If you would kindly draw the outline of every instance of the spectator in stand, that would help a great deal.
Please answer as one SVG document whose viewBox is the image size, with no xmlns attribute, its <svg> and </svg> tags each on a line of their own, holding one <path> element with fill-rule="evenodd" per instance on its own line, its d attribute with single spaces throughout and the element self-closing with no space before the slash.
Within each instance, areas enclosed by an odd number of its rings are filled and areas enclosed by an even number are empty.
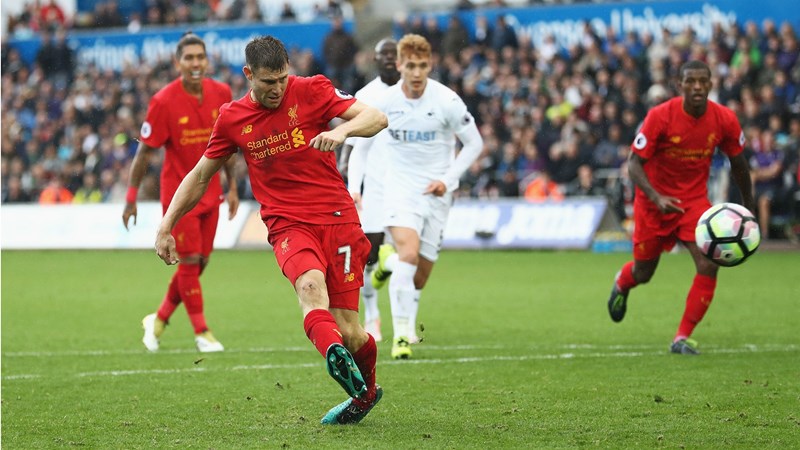
<svg viewBox="0 0 800 450">
<path fill-rule="evenodd" d="M 460 18 L 456 15 L 451 15 L 449 19 L 449 24 L 447 29 L 442 36 L 441 50 L 444 56 L 451 56 L 458 59 L 460 52 L 469 46 L 469 35 Z"/>
<path fill-rule="evenodd" d="M 566 196 L 602 196 L 606 195 L 605 189 L 595 180 L 593 168 L 588 164 L 582 164 L 578 169 L 577 174 L 578 172 L 577 178 L 570 182 L 566 188 Z"/>
<path fill-rule="evenodd" d="M 73 194 L 64 185 L 62 177 L 60 174 L 55 174 L 50 176 L 50 181 L 41 193 L 39 197 L 39 203 L 43 205 L 62 204 L 67 204 L 72 202 L 73 198 Z"/>
<path fill-rule="evenodd" d="M 71 85 L 75 68 L 74 52 L 68 45 L 66 39 L 66 32 L 62 29 L 57 29 L 54 34 L 55 39 L 51 39 L 51 35 L 47 32 L 42 32 L 42 44 L 36 56 L 36 61 L 45 73 L 48 79 L 54 83 L 57 89 L 65 89 Z"/>
<path fill-rule="evenodd" d="M 757 216 L 763 240 L 769 238 L 769 234 L 772 206 L 782 187 L 783 181 L 783 168 L 784 154 L 775 144 L 773 132 L 765 129 L 760 135 L 759 141 L 753 143 L 754 153 L 750 159 L 751 173 L 754 184 L 756 205 L 757 211 L 753 211 Z"/>
<path fill-rule="evenodd" d="M 323 43 L 323 55 L 325 62 L 325 75 L 332 81 L 334 85 L 347 92 L 354 92 L 355 83 L 354 83 L 356 72 L 354 63 L 358 47 L 354 38 L 344 27 L 344 22 L 342 16 L 338 15 L 333 17 L 331 24 L 331 30 L 326 36 Z"/>
<path fill-rule="evenodd" d="M 524 198 L 530 202 L 561 201 L 564 199 L 564 195 L 560 187 L 551 177 L 548 169 L 544 169 L 526 186 L 524 193 Z"/>
<path fill-rule="evenodd" d="M 14 175 L 9 177 L 8 178 L 7 186 L 3 189 L 2 198 L 2 204 L 21 203 L 27 203 L 31 201 L 31 196 L 23 189 L 22 182 L 19 176 Z"/>
<path fill-rule="evenodd" d="M 73 203 L 79 204 L 86 203 L 101 203 L 103 200 L 103 194 L 98 185 L 97 176 L 94 172 L 85 172 L 83 175 L 83 181 L 81 187 L 76 190 L 73 199 Z"/>
<path fill-rule="evenodd" d="M 293 22 L 297 20 L 296 13 L 292 7 L 290 2 L 285 2 L 283 5 L 281 14 L 280 15 L 280 20 L 283 22 Z"/>
<path fill-rule="evenodd" d="M 61 28 L 68 26 L 66 16 L 63 10 L 55 0 L 46 0 L 46 3 L 41 8 L 39 12 L 39 22 L 42 30 L 54 31 Z"/>
<path fill-rule="evenodd" d="M 515 30 L 507 23 L 505 15 L 499 14 L 496 19 L 494 28 L 492 32 L 491 48 L 498 52 L 499 52 L 505 47 L 510 47 L 515 49 L 519 47 L 519 41 Z"/>
</svg>

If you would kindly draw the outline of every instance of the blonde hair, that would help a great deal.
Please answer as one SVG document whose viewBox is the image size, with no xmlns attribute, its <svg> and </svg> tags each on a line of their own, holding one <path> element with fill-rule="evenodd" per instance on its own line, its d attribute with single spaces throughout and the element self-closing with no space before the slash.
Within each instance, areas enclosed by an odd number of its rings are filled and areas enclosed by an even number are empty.
<svg viewBox="0 0 800 450">
<path fill-rule="evenodd" d="M 432 53 L 431 46 L 425 37 L 415 34 L 405 34 L 400 40 L 397 45 L 398 50 L 398 60 L 402 60 L 412 55 L 424 58 L 430 58 Z"/>
</svg>

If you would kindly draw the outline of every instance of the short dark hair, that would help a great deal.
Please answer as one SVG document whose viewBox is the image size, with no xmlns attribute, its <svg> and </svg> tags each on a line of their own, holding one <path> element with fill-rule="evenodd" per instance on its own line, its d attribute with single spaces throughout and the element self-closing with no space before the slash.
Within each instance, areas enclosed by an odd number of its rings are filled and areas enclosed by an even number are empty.
<svg viewBox="0 0 800 450">
<path fill-rule="evenodd" d="M 708 72 L 709 78 L 712 76 L 710 68 L 707 64 L 699 60 L 691 60 L 681 65 L 679 73 L 680 75 L 680 80 L 682 81 L 686 70 L 704 70 Z"/>
<path fill-rule="evenodd" d="M 206 52 L 205 42 L 197 35 L 190 30 L 187 30 L 182 36 L 179 41 L 177 45 L 176 52 L 176 56 L 179 60 L 182 55 L 183 50 L 185 46 L 190 45 L 200 45 L 203 47 L 203 51 Z"/>
<path fill-rule="evenodd" d="M 245 49 L 245 55 L 246 63 L 252 71 L 264 68 L 275 71 L 284 69 L 288 64 L 289 60 L 287 51 L 283 43 L 279 40 L 272 36 L 262 36 L 253 39 L 247 45 Z"/>
</svg>

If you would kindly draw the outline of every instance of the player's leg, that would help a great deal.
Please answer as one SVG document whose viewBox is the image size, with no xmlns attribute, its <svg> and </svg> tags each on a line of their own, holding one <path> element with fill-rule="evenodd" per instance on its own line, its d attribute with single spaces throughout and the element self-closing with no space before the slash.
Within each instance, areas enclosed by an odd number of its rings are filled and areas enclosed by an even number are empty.
<svg viewBox="0 0 800 450">
<path fill-rule="evenodd" d="M 374 337 L 366 332 L 361 326 L 358 320 L 359 290 L 352 288 L 361 283 L 365 275 L 360 269 L 369 255 L 369 240 L 354 226 L 341 225 L 336 227 L 330 227 L 328 241 L 332 241 L 336 254 L 329 263 L 327 269 L 326 285 L 329 292 L 329 300 L 330 312 L 335 319 L 341 333 L 343 343 L 356 366 L 355 371 L 351 371 L 353 380 L 343 383 L 335 373 L 350 367 L 339 368 L 340 361 L 347 362 L 346 356 L 338 360 L 331 358 L 330 350 L 327 358 L 328 366 L 332 376 L 340 382 L 351 397 L 330 410 L 322 419 L 322 424 L 350 424 L 360 422 L 382 398 L 382 389 L 376 383 L 377 346 Z M 359 376 L 364 387 L 357 393 Z M 353 389 L 347 389 L 352 383 Z"/>
<path fill-rule="evenodd" d="M 695 263 L 696 273 L 686 299 L 686 306 L 678 328 L 670 348 L 673 353 L 690 354 L 698 354 L 697 345 L 690 337 L 698 323 L 703 319 L 713 299 L 716 287 L 717 280 L 718 266 L 705 257 L 694 241 L 684 241 L 683 243 L 689 251 Z"/>
<path fill-rule="evenodd" d="M 319 228 L 297 224 L 285 225 L 278 224 L 268 237 L 278 263 L 284 275 L 294 286 L 303 316 L 303 327 L 308 338 L 325 359 L 328 372 L 345 390 L 351 396 L 357 396 L 366 390 L 363 378 L 352 356 L 345 346 L 339 327 L 329 309 L 329 300 L 326 273 L 329 269 L 322 256 L 327 254 Z M 358 280 L 353 279 L 352 282 L 356 308 L 358 304 Z M 361 258 L 355 261 L 359 275 L 365 260 Z M 344 282 L 344 275 L 336 278 Z M 286 226 L 280 230 L 280 225 Z"/>
<path fill-rule="evenodd" d="M 146 316 L 142 322 L 144 330 L 143 343 L 151 352 L 159 349 L 159 340 L 169 320 L 179 304 L 183 301 L 196 335 L 207 330 L 202 313 L 202 294 L 199 281 L 201 251 L 200 232 L 200 220 L 198 214 L 189 214 L 181 219 L 176 225 L 172 233 L 175 239 L 180 261 L 171 281 L 168 291 L 157 312 Z M 200 306 L 198 315 L 198 301 Z"/>
<path fill-rule="evenodd" d="M 633 260 L 625 263 L 615 276 L 610 295 L 607 303 L 609 314 L 613 322 L 619 322 L 624 319 L 627 309 L 627 301 L 630 290 L 639 285 L 649 282 L 656 270 L 661 254 L 665 247 L 671 248 L 674 243 L 674 238 L 662 238 L 660 233 L 664 233 L 665 225 L 661 219 L 661 214 L 656 211 L 636 210 L 634 216 L 633 255 Z"/>
<path fill-rule="evenodd" d="M 367 389 L 357 397 L 352 397 L 331 409 L 322 419 L 322 424 L 350 424 L 360 422 L 382 398 L 382 389 L 376 382 L 377 346 L 374 337 L 366 332 L 358 322 L 358 311 L 350 308 L 358 306 L 358 291 L 350 291 L 350 293 L 336 294 L 331 295 L 331 313 L 335 318 L 342 333 L 344 342 L 360 372 Z"/>
<path fill-rule="evenodd" d="M 435 263 L 421 254 L 419 259 L 419 263 L 414 278 L 415 292 L 414 301 L 410 304 L 408 334 L 409 342 L 415 344 L 421 341 L 420 337 L 417 333 L 417 319 L 422 291 L 428 280 L 433 269 Z"/>
<path fill-rule="evenodd" d="M 176 270 L 171 279 L 166 293 L 156 313 L 152 313 L 145 316 L 142 320 L 142 325 L 144 332 L 142 342 L 149 351 L 154 352 L 158 350 L 160 346 L 160 338 L 163 333 L 170 318 L 181 302 L 178 287 L 178 272 Z"/>
<path fill-rule="evenodd" d="M 384 236 L 384 232 L 378 233 L 367 233 L 366 235 L 370 242 L 371 247 L 365 268 L 364 279 L 364 285 L 361 289 L 361 293 L 364 306 L 364 314 L 365 322 L 364 326 L 367 332 L 373 336 L 378 343 L 382 340 L 382 336 L 380 328 L 380 313 L 378 303 L 378 291 L 372 283 L 371 276 L 377 265 L 379 248 L 383 244 Z"/>
<path fill-rule="evenodd" d="M 655 272 L 661 257 L 657 257 L 650 259 L 635 259 L 624 264 L 615 276 L 608 302 L 608 309 L 611 319 L 615 322 L 619 322 L 624 319 L 627 309 L 627 301 L 630 290 L 639 285 L 649 282 Z"/>
<path fill-rule="evenodd" d="M 353 357 L 344 356 L 338 351 L 332 356 L 330 348 L 326 357 L 329 371 L 333 377 L 339 381 L 352 398 L 331 410 L 323 419 L 323 423 L 354 423 L 360 421 L 381 397 L 376 384 L 375 369 L 377 358 L 377 348 L 374 338 L 363 329 L 358 320 L 359 286 L 363 282 L 364 274 L 362 269 L 369 255 L 370 242 L 356 224 L 345 224 L 340 226 L 325 227 L 327 254 L 331 255 L 327 262 L 325 283 L 328 292 L 330 312 L 336 321 L 346 350 Z M 336 374 L 346 369 L 350 379 L 343 383 L 342 377 Z M 355 363 L 355 371 L 348 365 Z M 363 385 L 358 385 L 359 379 Z"/>
<path fill-rule="evenodd" d="M 410 227 L 392 226 L 390 232 L 397 251 L 398 261 L 389 283 L 389 291 L 394 335 L 392 353 L 392 357 L 396 359 L 407 359 L 412 355 L 408 334 L 410 323 L 410 315 L 416 295 L 416 289 L 414 283 L 414 279 L 419 261 L 419 254 L 420 240 L 416 229 Z"/>
<path fill-rule="evenodd" d="M 419 343 L 420 339 L 417 334 L 417 316 L 420 305 L 421 294 L 429 279 L 435 263 L 438 259 L 439 253 L 443 239 L 444 231 L 449 211 L 450 201 L 439 201 L 439 199 L 430 199 L 430 212 L 424 223 L 420 236 L 419 262 L 414 278 L 415 296 L 410 308 L 408 337 L 411 343 Z"/>
<path fill-rule="evenodd" d="M 202 288 L 199 278 L 203 270 L 208 263 L 219 216 L 218 208 L 214 207 L 205 212 L 187 215 L 181 220 L 173 233 L 176 238 L 176 245 L 180 260 L 178 269 L 180 293 L 195 334 L 195 343 L 200 352 L 217 352 L 225 349 L 209 330 L 204 313 L 204 301 Z"/>
</svg>

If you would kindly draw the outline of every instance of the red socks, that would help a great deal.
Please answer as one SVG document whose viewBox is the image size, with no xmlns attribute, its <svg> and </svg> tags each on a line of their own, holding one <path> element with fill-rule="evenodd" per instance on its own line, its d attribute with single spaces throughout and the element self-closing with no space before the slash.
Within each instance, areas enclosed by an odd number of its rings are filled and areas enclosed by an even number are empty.
<svg viewBox="0 0 800 450">
<path fill-rule="evenodd" d="M 629 261 L 624 265 L 620 271 L 619 277 L 616 282 L 619 290 L 626 292 L 637 285 L 637 284 L 633 276 L 633 271 L 634 261 Z"/>
<path fill-rule="evenodd" d="M 182 300 L 189 316 L 190 321 L 193 327 L 195 334 L 199 334 L 208 330 L 203 313 L 203 299 L 201 287 L 199 279 L 200 267 L 198 264 L 179 264 L 176 275 L 178 280 L 178 289 Z"/>
<path fill-rule="evenodd" d="M 181 302 L 180 294 L 178 288 L 178 273 L 176 271 L 172 278 L 168 288 L 168 290 L 157 312 L 158 318 L 165 322 L 167 322 L 178 306 Z"/>
<path fill-rule="evenodd" d="M 323 357 L 325 357 L 328 348 L 331 344 L 336 343 L 343 344 L 342 337 L 334 318 L 329 311 L 321 309 L 316 309 L 309 312 L 304 319 L 304 329 L 307 336 Z"/>
<path fill-rule="evenodd" d="M 687 296 L 685 311 L 676 334 L 675 339 L 688 338 L 692 333 L 695 327 L 703 318 L 713 298 L 717 279 L 708 276 L 697 274 Z"/>
<path fill-rule="evenodd" d="M 369 338 L 367 342 L 355 353 L 352 355 L 364 379 L 369 393 L 375 392 L 374 391 L 376 379 L 375 375 L 377 355 L 377 347 L 373 336 L 368 334 Z"/>
</svg>

